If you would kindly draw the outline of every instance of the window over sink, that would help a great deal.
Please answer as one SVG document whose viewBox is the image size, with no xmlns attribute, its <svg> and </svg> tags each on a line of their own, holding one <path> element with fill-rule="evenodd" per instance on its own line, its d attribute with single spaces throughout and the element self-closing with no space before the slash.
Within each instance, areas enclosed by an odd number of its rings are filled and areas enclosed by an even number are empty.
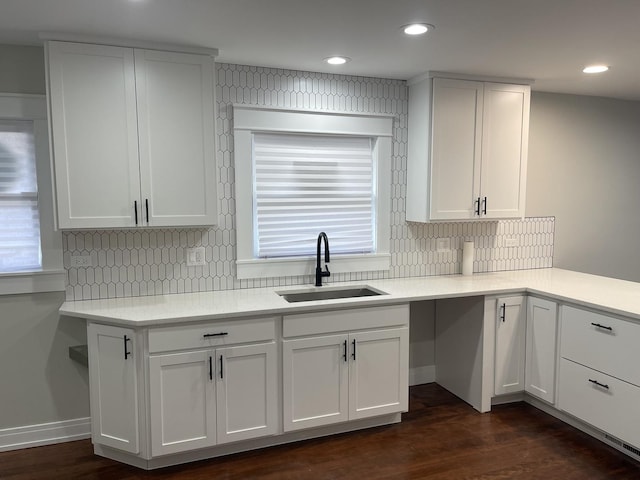
<svg viewBox="0 0 640 480">
<path fill-rule="evenodd" d="M 43 95 L 0 94 L 0 295 L 64 290 L 64 272 L 62 268 L 62 245 L 61 234 L 54 229 L 46 115 L 46 101 Z"/>
<path fill-rule="evenodd" d="M 390 226 L 390 180 L 392 117 L 382 115 L 359 115 L 317 111 L 288 110 L 242 105 L 234 105 L 234 124 L 237 227 L 237 274 L 239 279 L 313 274 L 315 266 L 316 240 L 320 231 L 325 231 L 329 238 L 332 257 L 331 270 L 337 273 L 388 269 L 390 262 L 389 248 Z"/>
</svg>

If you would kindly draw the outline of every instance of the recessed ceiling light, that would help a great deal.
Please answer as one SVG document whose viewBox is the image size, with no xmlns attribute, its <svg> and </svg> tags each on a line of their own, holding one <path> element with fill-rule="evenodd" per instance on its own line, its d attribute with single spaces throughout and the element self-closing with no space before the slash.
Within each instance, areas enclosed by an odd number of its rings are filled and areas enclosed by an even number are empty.
<svg viewBox="0 0 640 480">
<path fill-rule="evenodd" d="M 341 56 L 331 56 L 333 57 L 328 57 L 324 59 L 325 62 L 331 65 L 341 65 L 346 63 L 350 61 L 351 59 L 347 57 Z"/>
<path fill-rule="evenodd" d="M 609 67 L 605 65 L 592 65 L 584 68 L 583 71 L 585 73 L 589 73 L 591 74 L 596 73 L 600 73 L 605 72 L 609 70 Z"/>
<path fill-rule="evenodd" d="M 416 23 L 412 24 L 406 25 L 402 27 L 404 33 L 408 35 L 421 35 L 425 33 L 430 30 L 433 30 L 435 27 L 432 25 L 424 23 Z"/>
</svg>

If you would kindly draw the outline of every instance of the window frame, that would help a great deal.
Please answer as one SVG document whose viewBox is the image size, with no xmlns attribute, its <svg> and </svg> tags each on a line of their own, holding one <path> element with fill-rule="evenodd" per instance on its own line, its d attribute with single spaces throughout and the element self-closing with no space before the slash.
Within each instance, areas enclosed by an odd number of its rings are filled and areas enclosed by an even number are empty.
<svg viewBox="0 0 640 480">
<path fill-rule="evenodd" d="M 298 110 L 250 105 L 233 104 L 237 253 L 236 266 L 238 279 L 262 278 L 288 276 L 311 275 L 315 272 L 315 256 L 285 257 L 261 259 L 254 257 L 253 180 L 252 138 L 253 132 L 361 136 L 375 139 L 373 151 L 375 170 L 374 175 L 377 191 L 375 210 L 376 220 L 376 252 L 371 254 L 332 255 L 331 273 L 341 273 L 386 270 L 390 268 L 390 243 L 391 169 L 393 116 L 382 114 L 365 114 L 312 110 Z"/>
<path fill-rule="evenodd" d="M 12 120 L 25 120 L 33 122 L 38 194 L 38 207 L 40 218 L 40 238 L 42 258 L 42 266 L 41 270 L 10 272 L 0 272 L 0 295 L 58 291 L 65 291 L 65 273 L 63 268 L 62 243 L 62 237 L 61 232 L 55 230 L 53 203 L 53 192 L 49 151 L 49 140 L 47 116 L 47 104 L 45 95 L 0 93 L 0 118 Z"/>
</svg>

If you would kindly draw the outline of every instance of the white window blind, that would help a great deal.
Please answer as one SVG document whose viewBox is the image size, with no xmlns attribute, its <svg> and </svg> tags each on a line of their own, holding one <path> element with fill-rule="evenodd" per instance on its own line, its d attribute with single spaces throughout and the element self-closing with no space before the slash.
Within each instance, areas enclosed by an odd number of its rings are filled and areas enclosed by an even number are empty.
<svg viewBox="0 0 640 480">
<path fill-rule="evenodd" d="M 0 119 L 0 272 L 31 271 L 41 269 L 40 227 L 39 220 L 33 122 L 29 121 L 5 120 Z"/>
<path fill-rule="evenodd" d="M 373 139 L 363 137 L 289 134 L 255 133 L 253 137 L 254 198 L 254 249 L 256 258 L 316 255 L 316 242 L 319 232 L 324 231 L 329 236 L 331 254 L 373 253 L 375 249 L 375 200 L 373 153 Z"/>
</svg>

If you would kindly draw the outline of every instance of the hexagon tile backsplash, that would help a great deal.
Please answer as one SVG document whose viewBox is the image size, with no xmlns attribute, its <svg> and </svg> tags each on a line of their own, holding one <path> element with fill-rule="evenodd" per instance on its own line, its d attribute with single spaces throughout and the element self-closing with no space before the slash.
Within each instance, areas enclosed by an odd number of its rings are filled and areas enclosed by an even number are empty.
<svg viewBox="0 0 640 480">
<path fill-rule="evenodd" d="M 302 276 L 247 280 L 238 280 L 235 275 L 235 218 L 232 113 L 231 104 L 250 104 L 290 108 L 391 114 L 395 116 L 391 181 L 392 202 L 391 215 L 391 269 L 387 271 L 332 274 L 331 282 L 366 280 L 460 273 L 463 241 L 475 241 L 474 272 L 481 272 L 552 267 L 555 218 L 549 217 L 494 221 L 422 224 L 405 222 L 406 149 L 407 143 L 407 89 L 405 81 L 295 71 L 225 64 L 217 64 L 217 149 L 219 220 L 217 227 L 190 229 L 138 229 L 134 230 L 63 232 L 64 265 L 67 273 L 66 300 L 79 300 L 305 284 L 313 284 L 312 276 Z M 205 246 L 205 266 L 186 266 L 185 248 Z M 90 255 L 92 267 L 71 267 L 71 255 Z M 450 238 L 450 251 L 438 252 L 435 241 L 439 238 Z"/>
</svg>

